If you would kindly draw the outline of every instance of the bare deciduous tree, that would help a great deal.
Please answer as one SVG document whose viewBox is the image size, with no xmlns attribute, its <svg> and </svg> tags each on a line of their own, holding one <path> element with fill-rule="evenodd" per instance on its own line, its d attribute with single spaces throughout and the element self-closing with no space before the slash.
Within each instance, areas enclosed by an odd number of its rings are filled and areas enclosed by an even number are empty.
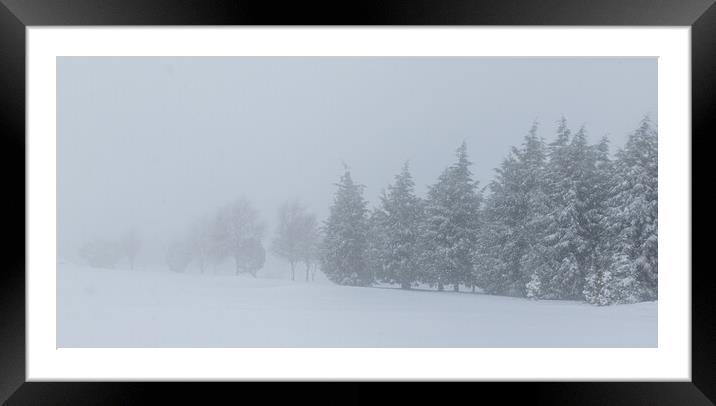
<svg viewBox="0 0 716 406">
<path fill-rule="evenodd" d="M 118 260 L 121 256 L 117 244 L 106 240 L 95 239 L 82 245 L 79 251 L 79 255 L 89 266 L 97 268 L 114 268 Z"/>
<path fill-rule="evenodd" d="M 318 224 L 315 215 L 308 213 L 306 208 L 299 201 L 295 200 L 284 204 L 279 208 L 278 219 L 278 224 L 272 246 L 272 250 L 275 254 L 289 262 L 291 271 L 291 280 L 295 280 L 295 268 L 298 263 L 303 262 L 306 266 L 306 279 L 308 282 L 310 268 L 314 261 L 318 243 Z"/>
<path fill-rule="evenodd" d="M 189 245 L 184 241 L 176 241 L 170 245 L 167 251 L 167 257 L 166 255 L 167 264 L 171 271 L 178 272 L 184 272 L 191 261 L 192 254 Z"/>
<path fill-rule="evenodd" d="M 189 244 L 192 255 L 197 264 L 201 273 L 204 273 L 206 267 L 210 260 L 216 253 L 214 236 L 215 232 L 216 223 L 207 217 L 203 217 L 194 223 L 190 231 L 189 239 Z"/>
<path fill-rule="evenodd" d="M 278 214 L 278 223 L 275 237 L 272 244 L 272 251 L 278 256 L 288 261 L 290 265 L 291 273 L 291 280 L 295 280 L 295 265 L 300 259 L 301 231 L 301 222 L 305 213 L 305 208 L 298 200 L 285 203 L 280 207 Z"/>
<path fill-rule="evenodd" d="M 242 243 L 239 247 L 236 254 L 235 259 L 237 262 L 237 269 L 241 269 L 242 271 L 247 272 L 253 276 L 256 277 L 257 272 L 262 268 L 265 263 L 265 250 L 259 239 L 251 239 Z"/>
<path fill-rule="evenodd" d="M 236 273 L 248 272 L 255 276 L 257 271 L 263 266 L 265 259 L 265 252 L 261 242 L 266 226 L 260 221 L 258 211 L 243 197 L 220 209 L 217 218 L 215 234 L 217 246 L 222 254 L 233 257 L 235 261 Z"/>
<path fill-rule="evenodd" d="M 123 255 L 127 258 L 131 270 L 135 269 L 134 268 L 136 257 L 139 252 L 141 248 L 141 241 L 138 232 L 136 228 L 132 228 L 123 235 L 120 243 Z"/>
<path fill-rule="evenodd" d="M 309 281 L 309 273 L 311 276 L 311 280 L 315 280 L 315 272 L 319 262 L 319 253 L 321 237 L 319 225 L 315 215 L 311 214 L 307 214 L 303 222 L 303 237 L 300 246 L 300 258 L 306 267 L 306 281 Z"/>
</svg>

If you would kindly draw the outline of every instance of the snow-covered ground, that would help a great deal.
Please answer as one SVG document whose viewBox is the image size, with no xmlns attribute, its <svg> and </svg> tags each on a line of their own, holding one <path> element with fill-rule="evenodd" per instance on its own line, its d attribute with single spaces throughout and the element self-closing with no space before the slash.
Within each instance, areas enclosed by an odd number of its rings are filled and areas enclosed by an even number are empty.
<svg viewBox="0 0 716 406">
<path fill-rule="evenodd" d="M 657 346 L 657 302 L 600 307 L 569 301 L 540 301 L 467 293 L 415 291 L 381 288 L 360 288 L 337 286 L 324 281 L 312 283 L 274 279 L 255 279 L 249 276 L 177 274 L 162 270 L 152 271 L 102 270 L 61 263 L 58 267 L 58 347 L 653 347 Z"/>
</svg>

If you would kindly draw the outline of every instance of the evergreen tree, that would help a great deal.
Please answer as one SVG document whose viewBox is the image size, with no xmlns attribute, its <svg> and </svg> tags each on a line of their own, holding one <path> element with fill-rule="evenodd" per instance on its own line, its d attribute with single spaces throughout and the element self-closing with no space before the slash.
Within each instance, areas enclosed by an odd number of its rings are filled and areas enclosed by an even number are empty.
<svg viewBox="0 0 716 406">
<path fill-rule="evenodd" d="M 620 303 L 629 303 L 647 300 L 656 300 L 658 296 L 658 158 L 657 140 L 658 134 L 647 116 L 642 121 L 639 128 L 631 134 L 624 148 L 617 153 L 614 169 L 614 179 L 612 192 L 607 204 L 608 215 L 605 220 L 605 226 L 614 242 L 611 248 L 611 271 L 608 280 L 603 281 L 603 294 L 595 301 L 601 304 Z"/>
<path fill-rule="evenodd" d="M 373 215 L 375 226 L 379 228 L 378 235 L 383 237 L 375 238 L 375 241 L 380 243 L 383 249 L 378 255 L 381 261 L 381 271 L 380 278 L 383 282 L 400 284 L 401 288 L 408 289 L 417 281 L 419 272 L 419 261 L 417 260 L 419 227 L 422 216 L 422 205 L 420 199 L 414 194 L 414 184 L 406 161 L 401 172 L 395 178 L 395 184 L 388 186 L 388 192 L 381 197 L 381 209 Z"/>
<path fill-rule="evenodd" d="M 383 208 L 379 206 L 372 209 L 368 217 L 368 254 L 367 252 L 369 272 L 372 276 L 372 280 L 384 282 L 389 280 L 386 271 L 385 264 L 387 263 L 388 251 L 387 219 L 387 215 Z M 385 196 L 385 190 L 381 194 Z"/>
<path fill-rule="evenodd" d="M 584 280 L 590 257 L 590 239 L 586 212 L 589 204 L 591 186 L 590 184 L 594 163 L 595 155 L 587 143 L 584 127 L 572 136 L 566 125 L 566 121 L 563 117 L 559 124 L 557 139 L 550 146 L 550 159 L 545 173 L 546 191 L 548 198 L 548 214 L 541 220 L 545 226 L 531 264 L 534 270 L 527 285 L 527 296 L 538 298 L 583 299 Z"/>
<path fill-rule="evenodd" d="M 496 173 L 495 178 L 487 187 L 489 194 L 482 209 L 481 217 L 483 222 L 479 235 L 478 247 L 474 254 L 474 260 L 477 284 L 487 293 L 505 295 L 515 290 L 516 280 L 509 256 L 511 248 L 510 210 L 509 183 L 512 178 L 517 163 L 512 155 L 503 160 L 500 168 L 495 169 Z"/>
<path fill-rule="evenodd" d="M 587 267 L 584 285 L 584 298 L 588 303 L 603 305 L 613 303 L 615 299 L 611 294 L 611 286 L 614 274 L 612 267 L 614 263 L 610 253 L 613 245 L 612 236 L 608 230 L 609 216 L 607 206 L 614 180 L 614 172 L 613 165 L 609 157 L 609 141 L 605 136 L 593 149 L 595 156 L 595 167 L 592 174 L 590 199 L 586 214 L 587 218 L 587 232 L 590 237 L 590 254 L 589 263 Z"/>
<path fill-rule="evenodd" d="M 477 244 L 478 234 L 480 196 L 477 190 L 477 182 L 473 181 L 470 169 L 472 163 L 468 160 L 466 142 L 457 149 L 457 162 L 446 169 L 440 176 L 437 182 L 429 188 L 425 211 L 425 220 L 422 227 L 421 236 L 422 260 L 426 270 L 424 277 L 425 281 L 437 286 L 439 290 L 443 290 L 445 284 L 452 284 L 455 291 L 459 291 L 459 285 L 464 283 L 472 285 L 474 281 L 473 264 L 474 251 Z"/>
<path fill-rule="evenodd" d="M 496 171 L 496 178 L 489 184 L 490 194 L 485 204 L 479 249 L 476 254 L 478 284 L 488 293 L 524 296 L 530 275 L 531 249 L 535 245 L 538 232 L 542 225 L 539 221 L 546 212 L 546 198 L 543 188 L 543 175 L 546 156 L 546 148 L 541 138 L 537 136 L 537 123 L 534 123 L 520 148 L 513 148 L 510 154 Z"/>
<path fill-rule="evenodd" d="M 373 283 L 368 261 L 368 227 L 366 202 L 362 195 L 364 186 L 354 183 L 347 168 L 337 185 L 338 189 L 328 218 L 325 223 L 324 228 L 325 237 L 323 242 L 321 264 L 322 270 L 330 280 L 337 284 L 357 286 L 366 286 Z"/>
</svg>

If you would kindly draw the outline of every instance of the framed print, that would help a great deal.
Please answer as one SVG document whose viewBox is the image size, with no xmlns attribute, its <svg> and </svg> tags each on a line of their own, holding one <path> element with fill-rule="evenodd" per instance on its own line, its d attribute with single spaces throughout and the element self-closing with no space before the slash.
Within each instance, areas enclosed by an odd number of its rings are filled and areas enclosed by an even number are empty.
<svg viewBox="0 0 716 406">
<path fill-rule="evenodd" d="M 712 404 L 716 385 L 711 275 L 697 267 L 692 273 L 692 134 L 708 133 L 716 10 L 710 2 L 622 3 L 555 2 L 542 10 L 527 2 L 418 4 L 340 9 L 304 7 L 266 9 L 248 1 L 195 5 L 160 2 L 152 6 L 109 2 L 4 2 L 0 12 L 5 160 L 11 208 L 26 215 L 8 215 L 13 237 L 6 247 L 12 258 L 4 282 L 0 396 L 10 404 L 153 403 L 166 400 L 167 386 L 129 381 L 341 381 L 334 388 L 345 402 L 371 401 L 378 395 L 361 381 L 464 381 L 468 391 L 532 403 L 617 404 Z M 220 397 L 215 385 L 181 386 L 169 385 L 175 395 Z M 385 399 L 408 401 L 426 396 L 422 389 L 402 389 Z"/>
</svg>

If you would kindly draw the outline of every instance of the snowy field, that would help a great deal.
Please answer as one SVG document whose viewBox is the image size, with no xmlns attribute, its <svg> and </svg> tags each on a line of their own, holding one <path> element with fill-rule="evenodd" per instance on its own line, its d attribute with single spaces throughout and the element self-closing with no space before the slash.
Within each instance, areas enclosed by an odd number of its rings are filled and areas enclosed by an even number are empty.
<svg viewBox="0 0 716 406">
<path fill-rule="evenodd" d="M 58 347 L 653 347 L 657 346 L 657 302 L 599 307 L 571 301 L 532 301 L 524 299 L 465 293 L 422 291 L 402 291 L 398 289 L 341 287 L 324 282 L 310 282 L 255 278 L 248 276 L 177 274 L 162 270 L 149 271 L 102 270 L 66 264 L 58 264 Z"/>
</svg>

